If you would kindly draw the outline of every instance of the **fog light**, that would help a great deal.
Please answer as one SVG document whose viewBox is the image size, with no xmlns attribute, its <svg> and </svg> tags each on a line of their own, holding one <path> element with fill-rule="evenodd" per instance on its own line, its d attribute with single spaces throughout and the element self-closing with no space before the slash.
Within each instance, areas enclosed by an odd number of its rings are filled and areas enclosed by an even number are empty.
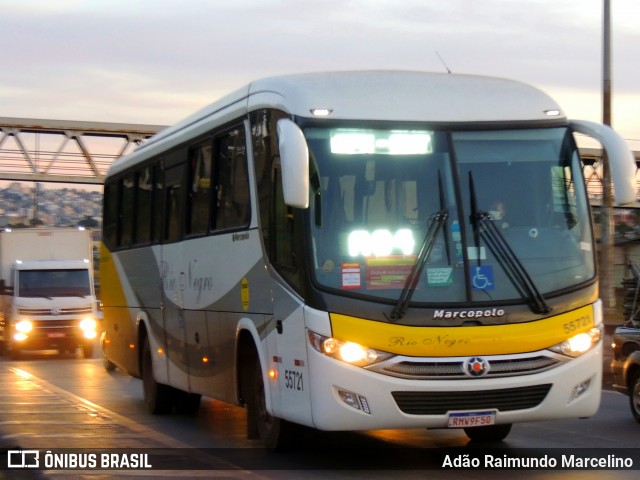
<svg viewBox="0 0 640 480">
<path fill-rule="evenodd" d="M 368 402 L 365 397 L 359 395 L 352 392 L 339 390 L 338 394 L 343 402 L 355 409 L 360 410 L 368 414 L 372 414 L 369 408 Z"/>
<path fill-rule="evenodd" d="M 571 404 L 584 394 L 589 388 L 591 382 L 591 378 L 574 386 L 569 398 L 568 404 Z"/>
<path fill-rule="evenodd" d="M 15 333 L 13 339 L 18 342 L 22 342 L 26 340 L 28 337 L 26 334 L 22 333 Z"/>
</svg>

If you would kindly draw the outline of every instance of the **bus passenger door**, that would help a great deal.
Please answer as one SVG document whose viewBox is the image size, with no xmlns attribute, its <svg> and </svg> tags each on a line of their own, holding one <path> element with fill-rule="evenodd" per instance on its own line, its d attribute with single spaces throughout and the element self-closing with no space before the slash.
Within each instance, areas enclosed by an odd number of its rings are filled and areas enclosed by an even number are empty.
<svg viewBox="0 0 640 480">
<path fill-rule="evenodd" d="M 311 409 L 304 315 L 304 305 L 288 291 L 281 287 L 277 287 L 274 293 L 274 312 L 275 332 L 272 333 L 274 340 L 270 357 L 271 368 L 277 371 L 278 389 L 272 389 L 271 397 L 275 416 L 303 424 L 311 426 Z"/>
<path fill-rule="evenodd" d="M 299 222 L 297 222 L 293 210 L 284 203 L 280 165 L 276 160 L 273 167 L 273 184 L 270 235 L 270 261 L 281 277 L 274 282 L 273 307 L 275 326 L 275 350 L 270 359 L 277 364 L 278 374 L 278 392 L 273 392 L 272 398 L 274 409 L 280 409 L 276 416 L 311 426 L 311 409 L 304 315 L 304 302 L 294 290 L 300 290 L 302 281 L 299 262 L 302 239 Z M 288 285 L 282 285 L 283 278 Z"/>
</svg>

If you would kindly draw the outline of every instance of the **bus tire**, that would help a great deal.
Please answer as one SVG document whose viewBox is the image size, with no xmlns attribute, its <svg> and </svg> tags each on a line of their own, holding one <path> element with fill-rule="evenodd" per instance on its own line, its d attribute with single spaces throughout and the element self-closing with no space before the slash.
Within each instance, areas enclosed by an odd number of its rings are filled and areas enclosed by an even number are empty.
<svg viewBox="0 0 640 480">
<path fill-rule="evenodd" d="M 100 342 L 101 357 L 103 366 L 107 372 L 111 372 L 115 370 L 116 366 L 108 358 L 106 350 L 106 345 L 105 340 L 106 332 L 103 332 L 101 337 Z"/>
<path fill-rule="evenodd" d="M 183 391 L 184 390 L 174 389 L 173 395 L 173 399 L 176 412 L 181 414 L 196 415 L 200 407 L 202 395 Z"/>
<path fill-rule="evenodd" d="M 170 386 L 156 382 L 153 373 L 153 364 L 149 340 L 145 337 L 143 343 L 141 373 L 143 386 L 144 400 L 148 411 L 152 414 L 165 414 L 171 412 L 174 394 Z"/>
<path fill-rule="evenodd" d="M 102 362 L 103 366 L 107 372 L 111 372 L 115 370 L 116 366 L 108 359 L 106 352 L 103 347 L 102 352 Z"/>
<path fill-rule="evenodd" d="M 494 425 L 479 427 L 465 428 L 464 431 L 471 441 L 478 442 L 498 442 L 504 440 L 510 432 L 513 424 L 500 424 L 498 425 Z"/>
<path fill-rule="evenodd" d="M 635 372 L 631 379 L 629 383 L 629 394 L 630 406 L 631 412 L 635 420 L 640 423 L 640 372 Z"/>
<path fill-rule="evenodd" d="M 266 404 L 266 391 L 259 360 L 256 355 L 254 364 L 253 377 L 251 383 L 251 391 L 247 403 L 247 421 L 253 421 L 258 434 L 259 439 L 265 448 L 278 451 L 287 450 L 293 446 L 296 439 L 296 425 L 283 419 L 273 416 L 267 411 Z"/>
</svg>

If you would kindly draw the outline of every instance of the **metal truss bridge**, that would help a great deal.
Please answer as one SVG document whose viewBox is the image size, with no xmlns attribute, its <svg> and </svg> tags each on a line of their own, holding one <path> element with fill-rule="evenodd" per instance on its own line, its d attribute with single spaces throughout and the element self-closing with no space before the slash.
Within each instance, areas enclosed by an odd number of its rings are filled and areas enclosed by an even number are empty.
<svg viewBox="0 0 640 480">
<path fill-rule="evenodd" d="M 114 161 L 133 150 L 136 146 L 165 127 L 158 125 L 144 125 L 98 122 L 32 119 L 0 117 L 0 180 L 92 184 L 102 184 L 109 168 Z"/>
<path fill-rule="evenodd" d="M 36 182 L 49 182 L 91 184 L 101 185 L 109 168 L 114 161 L 133 150 L 136 146 L 165 127 L 160 125 L 146 125 L 94 122 L 14 118 L 0 117 L 0 180 Z M 603 187 L 602 180 L 602 150 L 593 148 L 581 149 L 584 176 L 592 204 L 599 205 L 602 198 Z M 636 151 L 634 155 L 636 159 L 636 165 L 640 168 L 640 152 Z M 640 185 L 640 172 L 636 169 L 636 180 Z"/>
</svg>

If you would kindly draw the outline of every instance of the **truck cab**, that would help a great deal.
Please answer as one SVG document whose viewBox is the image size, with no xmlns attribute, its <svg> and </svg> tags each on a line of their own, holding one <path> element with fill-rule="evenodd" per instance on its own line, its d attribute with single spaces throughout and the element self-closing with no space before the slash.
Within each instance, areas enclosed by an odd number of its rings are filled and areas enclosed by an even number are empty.
<svg viewBox="0 0 640 480">
<path fill-rule="evenodd" d="M 85 357 L 92 357 L 98 326 L 93 277 L 93 261 L 90 235 L 86 232 L 69 229 L 32 229 L 14 235 L 6 231 L 0 234 L 0 255 L 3 261 L 0 285 L 0 353 L 7 353 L 13 358 L 18 358 L 23 350 L 55 349 L 64 352 L 72 352 L 81 347 Z"/>
</svg>

